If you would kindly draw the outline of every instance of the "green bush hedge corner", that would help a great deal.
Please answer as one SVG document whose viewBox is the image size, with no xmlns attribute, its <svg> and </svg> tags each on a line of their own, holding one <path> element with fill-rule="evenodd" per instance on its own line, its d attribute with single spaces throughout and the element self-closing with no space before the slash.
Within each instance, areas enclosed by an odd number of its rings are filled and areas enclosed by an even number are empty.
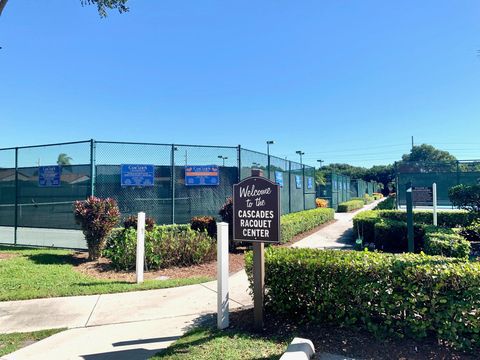
<svg viewBox="0 0 480 360">
<path fill-rule="evenodd" d="M 172 266 L 185 266 L 203 263 L 215 259 L 216 253 L 216 240 L 211 238 L 205 230 L 203 232 L 192 230 L 189 225 L 165 225 L 159 226 L 155 225 L 152 230 L 146 231 L 145 238 L 145 257 L 146 263 L 149 269 L 155 269 L 164 268 Z M 134 268 L 136 263 L 136 229 L 132 228 L 126 229 L 115 229 L 110 236 L 108 240 L 104 255 L 112 261 L 112 265 L 117 269 L 122 270 L 126 270 Z"/>
<path fill-rule="evenodd" d="M 438 255 L 450 257 L 464 258 L 468 259 L 471 249 L 471 243 L 465 239 L 460 235 L 451 229 L 434 227 L 435 226 L 429 226 L 425 228 L 424 245 L 424 252 L 429 255 Z"/>
<path fill-rule="evenodd" d="M 403 336 L 422 338 L 431 333 L 446 344 L 462 349 L 480 349 L 480 263 L 459 259 L 417 254 L 405 254 L 399 255 L 360 251 L 344 251 L 269 247 L 265 254 L 265 304 L 267 311 L 303 322 L 322 322 L 358 326 L 380 335 Z M 252 285 L 252 253 L 246 255 L 246 270 Z"/>
<path fill-rule="evenodd" d="M 293 239 L 297 235 L 310 230 L 318 226 L 334 219 L 334 210 L 330 208 L 318 208 L 314 209 L 287 214 L 281 216 L 280 227 L 281 225 L 281 243 L 285 243 Z"/>
<path fill-rule="evenodd" d="M 362 200 L 348 200 L 350 201 L 343 202 L 338 205 L 337 212 L 348 212 L 362 208 L 365 204 L 366 203 Z"/>
</svg>

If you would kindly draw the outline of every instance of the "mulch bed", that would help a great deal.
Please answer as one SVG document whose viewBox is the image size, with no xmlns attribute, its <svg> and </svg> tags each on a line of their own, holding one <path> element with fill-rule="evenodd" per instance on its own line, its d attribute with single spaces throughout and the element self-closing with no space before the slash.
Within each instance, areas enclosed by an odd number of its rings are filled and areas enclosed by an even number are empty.
<svg viewBox="0 0 480 360">
<path fill-rule="evenodd" d="M 399 360 L 421 360 L 432 359 L 470 360 L 479 359 L 478 356 L 457 351 L 441 345 L 434 338 L 429 338 L 419 341 L 408 339 L 379 339 L 365 330 L 348 329 L 340 326 L 322 324 L 311 326 L 290 324 L 287 319 L 282 319 L 266 313 L 264 330 L 261 334 L 267 337 L 277 337 L 281 339 L 285 338 L 289 340 L 293 336 L 297 336 L 310 339 L 314 344 L 317 353 L 325 352 L 358 359 L 382 360 L 386 359 Z M 253 324 L 253 308 L 249 308 L 230 312 L 230 328 L 254 333 Z"/>
</svg>

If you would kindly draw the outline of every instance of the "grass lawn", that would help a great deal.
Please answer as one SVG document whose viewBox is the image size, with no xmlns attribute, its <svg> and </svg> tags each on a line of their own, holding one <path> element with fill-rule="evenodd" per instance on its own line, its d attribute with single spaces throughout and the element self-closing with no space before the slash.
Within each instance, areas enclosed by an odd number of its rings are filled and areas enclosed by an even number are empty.
<svg viewBox="0 0 480 360">
<path fill-rule="evenodd" d="M 66 329 L 54 329 L 50 330 L 45 330 L 33 332 L 22 333 L 0 334 L 0 356 L 6 355 L 32 343 L 43 339 L 59 332 L 60 332 Z"/>
<path fill-rule="evenodd" d="M 155 355 L 151 359 L 182 360 L 186 359 L 205 360 L 215 360 L 219 359 L 240 360 L 266 359 L 268 360 L 279 359 L 288 345 L 287 341 L 274 338 L 266 338 L 239 331 L 228 330 L 221 332 L 213 328 L 201 327 L 188 332 L 180 339 L 165 350 Z"/>
<path fill-rule="evenodd" d="M 15 255 L 5 259 L 0 259 L 0 301 L 17 300 L 63 296 L 85 295 L 124 292 L 142 290 L 174 287 L 199 283 L 211 280 L 205 277 L 195 277 L 183 279 L 155 280 L 146 281 L 142 284 L 128 283 L 130 282 L 97 279 L 75 271 L 71 257 L 72 252 L 67 250 L 19 248 L 0 246 L 0 253 Z"/>
</svg>

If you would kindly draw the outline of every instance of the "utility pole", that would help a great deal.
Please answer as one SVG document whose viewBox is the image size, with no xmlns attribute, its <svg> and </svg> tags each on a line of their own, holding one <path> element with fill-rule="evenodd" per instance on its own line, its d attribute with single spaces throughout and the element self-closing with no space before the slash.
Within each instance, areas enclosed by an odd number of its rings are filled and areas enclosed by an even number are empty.
<svg viewBox="0 0 480 360">
<path fill-rule="evenodd" d="M 411 136 L 411 145 L 413 151 L 414 145 L 414 138 L 415 137 Z"/>
</svg>

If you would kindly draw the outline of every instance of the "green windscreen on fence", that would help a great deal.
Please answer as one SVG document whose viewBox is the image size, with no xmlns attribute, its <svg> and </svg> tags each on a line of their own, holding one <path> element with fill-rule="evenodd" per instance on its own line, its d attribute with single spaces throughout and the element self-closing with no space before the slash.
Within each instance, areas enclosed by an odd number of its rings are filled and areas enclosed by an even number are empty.
<svg viewBox="0 0 480 360">
<path fill-rule="evenodd" d="M 329 206 L 336 210 L 339 204 L 346 201 L 350 200 L 351 196 L 351 190 L 350 177 L 333 172 L 326 175 L 326 184 L 318 186 L 318 190 L 317 197 L 325 199 L 329 201 Z"/>
<path fill-rule="evenodd" d="M 437 189 L 437 202 L 438 206 L 451 207 L 452 205 L 447 193 L 451 187 L 461 184 L 471 185 L 480 183 L 480 161 L 451 161 L 447 162 L 404 162 L 396 163 L 396 179 L 398 206 L 406 206 L 405 191 L 406 186 L 410 181 L 414 187 L 432 187 L 433 183 L 436 183 Z"/>
</svg>

